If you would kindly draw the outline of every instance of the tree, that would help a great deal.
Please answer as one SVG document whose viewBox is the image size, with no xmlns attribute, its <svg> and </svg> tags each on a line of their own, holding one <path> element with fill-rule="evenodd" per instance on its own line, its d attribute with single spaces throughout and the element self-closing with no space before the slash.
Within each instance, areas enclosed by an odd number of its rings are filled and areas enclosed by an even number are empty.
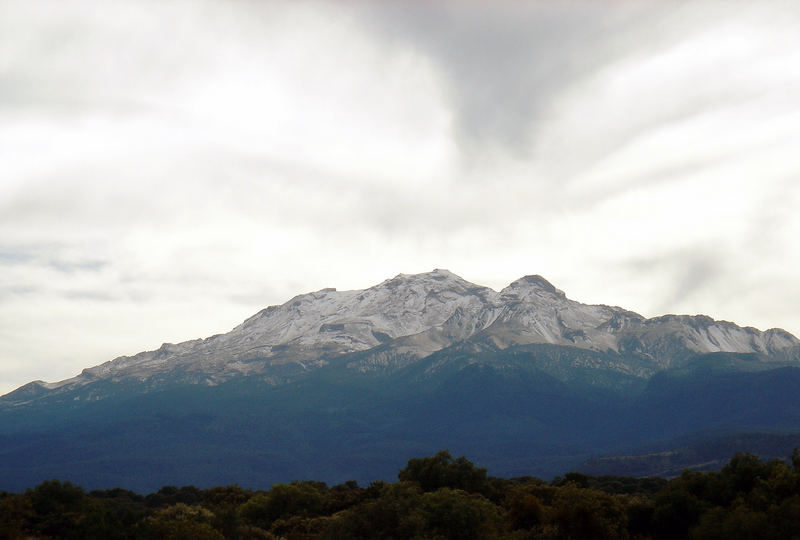
<svg viewBox="0 0 800 540">
<path fill-rule="evenodd" d="M 401 539 L 422 537 L 425 531 L 426 521 L 421 509 L 422 491 L 416 483 L 399 482 L 395 484 L 373 484 L 368 490 L 377 491 L 374 495 L 355 506 L 338 514 L 330 524 L 322 538 L 332 540 L 344 538 L 370 538 L 379 539 L 384 538 Z"/>
<path fill-rule="evenodd" d="M 38 486 L 26 492 L 26 496 L 30 499 L 34 511 L 36 515 L 34 529 L 45 535 L 61 538 L 67 538 L 74 530 L 83 510 L 86 496 L 82 488 L 67 482 L 62 483 L 58 479 L 44 482 Z"/>
<path fill-rule="evenodd" d="M 23 495 L 0 492 L 0 538 L 15 540 L 24 538 L 28 536 L 25 532 L 34 517 L 34 512 L 33 507 L 29 498 Z"/>
<path fill-rule="evenodd" d="M 489 486 L 485 468 L 478 468 L 463 456 L 454 460 L 448 450 L 443 450 L 431 457 L 410 459 L 406 467 L 397 473 L 400 481 L 415 482 L 426 492 L 444 488 L 458 489 L 472 493 L 487 494 Z"/>
<path fill-rule="evenodd" d="M 755 455 L 748 453 L 736 453 L 729 463 L 724 466 L 720 472 L 720 477 L 722 481 L 727 487 L 733 498 L 737 496 L 749 493 L 755 487 L 757 480 L 767 478 L 769 471 L 768 467 Z"/>
<path fill-rule="evenodd" d="M 154 507 L 158 507 L 180 503 L 188 505 L 194 505 L 198 503 L 202 500 L 202 491 L 193 486 L 185 486 L 178 488 L 174 486 L 163 486 L 158 492 L 148 495 L 145 499 L 148 506 Z"/>
<path fill-rule="evenodd" d="M 567 538 L 592 540 L 609 539 L 607 540 L 628 538 L 626 508 L 620 496 L 615 496 L 590 488 L 581 488 L 574 484 L 568 484 L 559 489 L 554 499 L 555 521 L 559 528 L 562 537 Z"/>
<path fill-rule="evenodd" d="M 160 540 L 225 540 L 224 536 L 211 525 L 214 515 L 209 511 L 200 507 L 187 505 L 182 502 L 157 511 L 155 515 L 145 519 L 137 528 L 136 538 Z"/>
<path fill-rule="evenodd" d="M 276 484 L 266 493 L 260 493 L 256 495 L 240 507 L 239 514 L 247 523 L 263 529 L 267 531 L 275 520 L 292 516 L 311 517 L 319 515 L 324 508 L 325 498 L 318 483 L 306 482 L 294 482 L 290 484 Z"/>
<path fill-rule="evenodd" d="M 671 539 L 676 538 L 686 538 L 690 529 L 696 524 L 705 510 L 705 505 L 702 500 L 685 489 L 685 485 L 678 483 L 673 483 L 656 495 L 655 500 L 655 509 L 653 515 L 653 521 L 657 538 Z"/>
<path fill-rule="evenodd" d="M 491 538 L 496 534 L 500 521 L 498 508 L 482 496 L 448 488 L 442 488 L 432 492 L 425 493 L 422 498 L 421 505 L 424 518 L 426 532 L 433 537 L 443 537 L 449 540 L 475 540 Z"/>
<path fill-rule="evenodd" d="M 526 491 L 519 489 L 510 492 L 506 498 L 505 504 L 507 508 L 507 520 L 512 530 L 523 529 L 527 530 L 539 525 L 543 521 L 544 515 L 544 507 L 540 499 L 534 495 Z"/>
<path fill-rule="evenodd" d="M 692 531 L 692 537 L 701 540 L 755 540 L 776 538 L 771 530 L 771 525 L 765 513 L 753 510 L 741 504 L 730 508 L 716 507 L 703 514 L 698 524 Z"/>
</svg>

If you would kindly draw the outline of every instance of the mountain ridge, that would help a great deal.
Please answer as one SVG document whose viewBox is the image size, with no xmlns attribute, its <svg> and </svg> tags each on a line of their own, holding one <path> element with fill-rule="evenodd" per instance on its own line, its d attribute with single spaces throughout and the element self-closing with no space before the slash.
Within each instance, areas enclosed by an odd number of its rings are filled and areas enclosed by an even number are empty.
<svg viewBox="0 0 800 540">
<path fill-rule="evenodd" d="M 49 393 L 67 392 L 101 380 L 132 380 L 142 382 L 175 375 L 176 380 L 212 386 L 239 376 L 258 376 L 279 385 L 281 378 L 273 374 L 278 366 L 290 366 L 301 372 L 320 368 L 340 356 L 374 350 L 372 358 L 350 368 L 363 371 L 376 367 L 392 370 L 459 343 L 490 343 L 500 350 L 519 345 L 550 344 L 642 358 L 653 365 L 648 375 L 677 366 L 697 354 L 722 352 L 758 354 L 764 362 L 794 363 L 800 356 L 800 340 L 784 330 L 775 328 L 762 331 L 701 315 L 665 315 L 649 318 L 616 306 L 585 304 L 572 300 L 540 275 L 528 275 L 514 281 L 500 291 L 466 281 L 448 270 L 437 269 L 422 274 L 400 274 L 366 289 L 345 291 L 328 288 L 295 296 L 283 304 L 264 308 L 228 332 L 175 344 L 165 343 L 158 349 L 120 357 L 82 371 L 79 375 L 59 382 L 34 381 L 0 397 L 0 404 L 21 405 Z"/>
</svg>

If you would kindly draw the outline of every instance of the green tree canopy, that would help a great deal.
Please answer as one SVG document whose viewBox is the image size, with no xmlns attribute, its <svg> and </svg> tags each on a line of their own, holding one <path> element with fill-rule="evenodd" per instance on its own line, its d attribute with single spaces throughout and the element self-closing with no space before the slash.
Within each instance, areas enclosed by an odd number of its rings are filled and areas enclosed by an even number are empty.
<svg viewBox="0 0 800 540">
<path fill-rule="evenodd" d="M 417 483 L 423 491 L 434 491 L 440 488 L 458 489 L 471 493 L 487 494 L 489 487 L 489 482 L 487 478 L 486 469 L 477 467 L 463 456 L 454 460 L 448 450 L 443 450 L 431 457 L 409 459 L 407 466 L 398 473 L 399 480 Z"/>
</svg>

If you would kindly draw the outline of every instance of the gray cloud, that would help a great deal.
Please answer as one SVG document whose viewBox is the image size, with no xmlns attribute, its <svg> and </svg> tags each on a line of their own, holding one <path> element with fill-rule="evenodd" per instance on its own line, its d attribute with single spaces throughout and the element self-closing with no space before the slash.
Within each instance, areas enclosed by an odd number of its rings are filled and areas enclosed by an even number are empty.
<svg viewBox="0 0 800 540">
<path fill-rule="evenodd" d="M 500 151 L 525 156 L 531 152 L 554 100 L 575 81 L 589 76 L 622 54 L 632 54 L 623 41 L 637 39 L 638 24 L 645 24 L 665 15 L 673 8 L 659 8 L 643 12 L 627 4 L 614 9 L 595 3 L 571 3 L 560 4 L 547 3 L 490 5 L 482 3 L 416 3 L 413 10 L 400 3 L 365 7 L 367 26 L 374 29 L 376 34 L 419 50 L 427 57 L 433 58 L 442 71 L 454 112 L 457 136 L 467 161 L 487 151 Z M 661 36 L 649 36 L 654 42 Z"/>
<path fill-rule="evenodd" d="M 6 287 L 0 288 L 0 300 L 7 300 L 16 297 L 36 294 L 40 291 L 32 287 L 18 286 L 8 286 Z"/>
<path fill-rule="evenodd" d="M 49 243 L 47 244 L 32 244 L 17 246 L 0 246 L 0 264 L 17 265 L 35 265 L 50 268 L 63 273 L 71 273 L 85 271 L 97 271 L 107 266 L 107 262 L 99 259 L 85 257 L 83 253 L 70 257 L 69 252 L 75 249 L 68 243 Z"/>
<path fill-rule="evenodd" d="M 68 291 L 63 294 L 63 297 L 69 300 L 76 300 L 80 301 L 85 300 L 107 302 L 116 300 L 115 296 L 101 292 L 89 290 L 76 290 L 74 291 Z"/>
<path fill-rule="evenodd" d="M 800 108 L 800 24 L 796 7 L 775 2 L 736 7 L 714 2 L 646 5 L 639 3 L 414 3 L 94 2 L 0 2 L 0 371 L 16 373 L 6 385 L 68 376 L 93 363 L 176 340 L 224 331 L 262 307 L 320 287 L 363 288 L 398 273 L 444 267 L 497 289 L 523 274 L 540 273 L 578 300 L 615 303 L 653 316 L 664 311 L 703 312 L 757 326 L 778 325 L 800 330 L 796 312 L 798 251 L 797 112 Z"/>
<path fill-rule="evenodd" d="M 6 250 L 0 251 L 0 264 L 16 265 L 28 263 L 34 258 L 32 254 L 22 250 L 16 250 L 8 249 Z"/>
<path fill-rule="evenodd" d="M 691 299 L 698 291 L 702 290 L 719 277 L 723 270 L 720 257 L 711 249 L 705 249 L 701 251 L 686 254 L 677 258 L 673 265 L 675 275 L 671 288 L 667 289 L 661 302 L 661 311 L 667 311 L 673 306 L 679 305 L 685 299 Z"/>
<path fill-rule="evenodd" d="M 649 300 L 648 312 L 649 316 L 671 313 L 684 314 L 695 314 L 704 313 L 714 315 L 707 310 L 692 312 L 692 306 L 702 305 L 704 293 L 720 283 L 726 271 L 725 261 L 729 259 L 726 253 L 712 245 L 696 245 L 675 251 L 658 253 L 645 256 L 634 257 L 618 266 L 613 272 L 630 275 L 632 279 L 639 281 L 653 280 L 659 283 L 656 293 Z"/>
<path fill-rule="evenodd" d="M 95 272 L 101 270 L 109 264 L 104 261 L 88 260 L 74 261 L 52 260 L 46 264 L 50 267 L 62 273 L 88 272 Z"/>
</svg>

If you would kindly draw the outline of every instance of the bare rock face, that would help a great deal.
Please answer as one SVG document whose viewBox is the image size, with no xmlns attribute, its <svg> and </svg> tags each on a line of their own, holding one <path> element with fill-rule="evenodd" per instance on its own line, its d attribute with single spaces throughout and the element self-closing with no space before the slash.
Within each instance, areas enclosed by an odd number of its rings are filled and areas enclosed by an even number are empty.
<svg viewBox="0 0 800 540">
<path fill-rule="evenodd" d="M 649 373 L 673 367 L 695 354 L 718 352 L 757 354 L 764 362 L 798 363 L 800 340 L 781 329 L 762 331 L 703 316 L 667 315 L 650 319 L 618 307 L 584 304 L 570 299 L 541 276 L 524 276 L 499 292 L 469 282 L 448 271 L 439 269 L 424 274 L 400 275 L 364 290 L 340 291 L 330 288 L 294 297 L 286 303 L 260 311 L 226 334 L 174 344 L 165 344 L 157 350 L 119 358 L 88 369 L 72 379 L 55 383 L 34 381 L 0 399 L 7 404 L 28 402 L 55 392 L 65 392 L 99 380 L 152 382 L 173 382 L 214 385 L 235 377 L 256 375 L 279 384 L 286 373 L 308 371 L 330 364 L 343 355 L 365 352 L 348 361 L 347 368 L 359 371 L 398 369 L 454 344 L 485 343 L 502 350 L 515 345 L 548 344 L 644 358 L 653 366 Z"/>
</svg>

